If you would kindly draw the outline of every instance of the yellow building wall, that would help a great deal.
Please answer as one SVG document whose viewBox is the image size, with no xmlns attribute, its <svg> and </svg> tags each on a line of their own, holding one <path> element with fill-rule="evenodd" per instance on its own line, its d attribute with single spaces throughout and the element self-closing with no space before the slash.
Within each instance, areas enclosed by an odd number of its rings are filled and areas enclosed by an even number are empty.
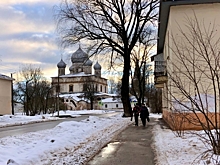
<svg viewBox="0 0 220 165">
<path fill-rule="evenodd" d="M 170 10 L 165 39 L 164 49 L 163 53 L 164 55 L 164 59 L 167 63 L 167 70 L 169 74 L 180 79 L 182 86 L 186 89 L 188 93 L 192 96 L 196 94 L 194 82 L 190 81 L 185 73 L 189 72 L 191 74 L 195 73 L 194 78 L 199 82 L 198 88 L 200 94 L 208 94 L 213 95 L 213 88 L 212 81 L 209 77 L 211 76 L 210 72 L 209 67 L 203 57 L 202 57 L 206 52 L 200 54 L 194 50 L 200 49 L 199 43 L 196 43 L 198 39 L 193 35 L 199 31 L 192 32 L 194 31 L 188 30 L 190 26 L 198 30 L 196 26 L 196 18 L 198 24 L 201 31 L 201 36 L 206 36 L 203 34 L 213 32 L 213 36 L 210 41 L 213 45 L 217 44 L 215 48 L 214 53 L 218 53 L 220 49 L 220 42 L 217 41 L 220 37 L 220 11 L 220 3 L 216 3 L 212 4 L 208 4 L 182 5 L 176 6 L 171 6 Z M 179 90 L 168 75 L 168 80 L 166 84 L 164 84 L 163 93 L 162 105 L 163 109 L 163 116 L 170 126 L 171 125 L 169 116 L 171 112 L 169 111 L 173 108 L 170 101 L 173 101 L 171 94 L 176 98 L 183 101 L 187 101 L 187 98 L 180 94 Z M 215 62 L 219 60 L 212 57 L 212 53 L 211 49 L 207 49 L 212 66 L 216 65 Z M 194 126 L 189 123 L 185 122 L 184 127 L 186 129 L 201 129 Z M 197 68 L 193 67 L 193 64 L 200 67 Z M 202 114 L 198 114 L 202 119 Z M 217 80 L 214 84 L 218 85 Z M 187 66 L 183 66 L 183 61 L 184 63 Z M 176 117 L 179 122 L 180 118 Z M 188 37 L 184 37 L 185 34 Z M 217 93 L 219 97 L 220 93 Z M 187 71 L 186 67 L 189 69 Z M 191 42 L 192 44 L 188 44 Z"/>
<path fill-rule="evenodd" d="M 3 79 L 0 79 L 0 115 L 11 114 L 12 110 L 11 101 L 11 81 Z"/>
<path fill-rule="evenodd" d="M 220 24 L 220 4 L 216 3 L 214 4 L 205 4 L 189 5 L 171 6 L 165 40 L 164 51 L 164 58 L 167 62 L 167 69 L 169 73 L 178 76 L 181 80 L 182 84 L 188 91 L 191 95 L 195 95 L 194 88 L 194 82 L 190 82 L 188 78 L 184 75 L 187 71 L 185 67 L 182 62 L 183 58 L 179 55 L 184 52 L 186 58 L 189 58 L 184 61 L 191 73 L 193 73 L 195 68 L 193 68 L 192 62 L 199 66 L 201 70 L 207 71 L 206 74 L 200 74 L 196 74 L 195 78 L 199 80 L 199 85 L 200 93 L 204 93 L 213 94 L 213 88 L 209 86 L 213 81 L 207 77 L 211 75 L 210 74 L 207 63 L 198 53 L 193 53 L 189 43 L 190 42 L 194 42 L 196 39 L 191 36 L 191 33 L 188 28 L 189 24 L 190 20 L 194 27 L 195 22 L 195 18 L 197 19 L 199 24 L 201 25 L 202 33 L 205 33 L 205 30 L 209 31 L 214 30 L 215 34 L 212 39 L 213 43 L 220 38 L 220 31 L 218 32 Z M 179 93 L 178 89 L 176 89 L 174 84 L 168 79 L 166 86 L 172 94 L 176 97 L 185 100 Z M 172 99 L 170 95 L 168 95 L 166 90 L 166 98 L 163 105 L 166 105 L 166 100 L 170 100 Z M 195 50 L 200 47 L 195 43 Z M 214 59 L 209 60 L 214 63 L 217 60 L 213 58 Z M 168 105 L 163 107 L 172 108 Z M 187 40 L 186 38 L 182 35 L 187 35 Z M 198 67 L 196 70 L 197 73 L 199 72 Z M 195 57 L 192 57 L 192 54 L 194 54 Z"/>
</svg>

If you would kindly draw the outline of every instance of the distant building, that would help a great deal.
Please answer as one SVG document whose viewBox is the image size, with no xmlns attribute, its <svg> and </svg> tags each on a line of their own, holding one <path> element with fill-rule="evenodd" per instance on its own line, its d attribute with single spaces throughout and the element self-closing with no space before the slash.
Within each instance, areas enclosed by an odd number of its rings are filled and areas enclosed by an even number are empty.
<svg viewBox="0 0 220 165">
<path fill-rule="evenodd" d="M 58 70 L 58 76 L 52 78 L 53 94 L 56 96 L 59 90 L 59 97 L 64 99 L 63 100 L 63 101 L 66 105 L 67 109 L 77 110 L 84 109 L 89 109 L 90 107 L 90 101 L 83 98 L 83 94 L 85 91 L 85 85 L 89 83 L 89 84 L 93 84 L 93 86 L 96 92 L 96 99 L 94 102 L 94 109 L 100 109 L 100 105 L 98 103 L 102 98 L 106 98 L 107 93 L 108 89 L 107 84 L 107 79 L 102 77 L 101 76 L 101 66 L 98 62 L 98 60 L 93 66 L 93 63 L 89 58 L 88 54 L 86 53 L 79 47 L 77 51 L 72 54 L 71 59 L 72 64 L 69 68 L 70 73 L 69 74 L 65 74 L 66 63 L 61 59 L 61 61 L 57 64 Z M 93 67 L 94 73 L 92 73 L 92 65 Z M 58 83 L 60 87 L 58 89 Z"/>
<path fill-rule="evenodd" d="M 123 109 L 123 103 L 122 105 L 121 100 L 113 97 L 108 98 L 102 99 L 100 103 L 101 109 L 106 110 L 122 109 Z"/>
<path fill-rule="evenodd" d="M 0 74 L 0 115 L 12 114 L 12 84 L 13 78 Z"/>
</svg>

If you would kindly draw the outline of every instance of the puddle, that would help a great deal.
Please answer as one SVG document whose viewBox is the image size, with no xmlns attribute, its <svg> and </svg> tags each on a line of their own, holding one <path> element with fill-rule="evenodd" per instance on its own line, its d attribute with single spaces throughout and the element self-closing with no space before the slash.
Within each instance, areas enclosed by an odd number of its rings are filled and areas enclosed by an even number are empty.
<svg viewBox="0 0 220 165">
<path fill-rule="evenodd" d="M 118 144 L 120 144 L 120 142 L 112 142 L 114 143 L 109 143 L 107 146 L 102 149 L 101 154 L 102 157 L 109 157 L 107 156 L 116 150 Z"/>
</svg>

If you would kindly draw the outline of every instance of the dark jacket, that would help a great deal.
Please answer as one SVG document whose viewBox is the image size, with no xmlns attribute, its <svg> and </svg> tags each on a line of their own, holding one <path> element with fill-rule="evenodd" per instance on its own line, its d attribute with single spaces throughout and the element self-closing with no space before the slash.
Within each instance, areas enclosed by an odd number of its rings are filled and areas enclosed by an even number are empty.
<svg viewBox="0 0 220 165">
<path fill-rule="evenodd" d="M 146 106 L 142 106 L 140 112 L 140 118 L 147 118 L 149 116 L 149 112 L 147 107 Z"/>
<path fill-rule="evenodd" d="M 140 110 L 139 106 L 135 106 L 133 109 L 133 111 L 134 115 L 135 115 L 139 116 Z"/>
</svg>

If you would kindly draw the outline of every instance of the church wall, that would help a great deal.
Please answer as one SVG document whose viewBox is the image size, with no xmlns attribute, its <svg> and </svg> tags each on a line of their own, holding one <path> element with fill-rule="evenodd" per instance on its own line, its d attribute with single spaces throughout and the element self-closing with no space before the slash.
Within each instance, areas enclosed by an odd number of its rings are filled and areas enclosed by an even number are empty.
<svg viewBox="0 0 220 165">
<path fill-rule="evenodd" d="M 101 77 L 101 70 L 95 70 L 95 75 L 99 77 Z"/>
<path fill-rule="evenodd" d="M 83 66 L 83 70 L 85 74 L 92 74 L 92 71 L 91 66 Z"/>
<path fill-rule="evenodd" d="M 84 63 L 74 63 L 73 67 L 74 65 L 74 69 L 72 73 L 78 73 L 83 71 L 83 66 L 82 68 L 83 64 Z"/>
<path fill-rule="evenodd" d="M 90 76 L 78 77 L 60 77 L 59 79 L 60 89 L 60 93 L 73 93 L 82 92 L 83 90 L 83 86 L 89 79 L 89 82 L 93 83 L 97 89 L 98 93 L 99 92 L 107 93 L 108 89 L 107 88 L 107 80 L 103 78 L 98 77 L 94 75 Z M 56 78 L 52 78 L 52 85 L 56 86 L 58 81 L 58 79 Z M 56 94 L 56 88 L 54 88 L 54 94 Z M 70 91 L 70 86 L 72 86 L 72 91 Z"/>
</svg>

